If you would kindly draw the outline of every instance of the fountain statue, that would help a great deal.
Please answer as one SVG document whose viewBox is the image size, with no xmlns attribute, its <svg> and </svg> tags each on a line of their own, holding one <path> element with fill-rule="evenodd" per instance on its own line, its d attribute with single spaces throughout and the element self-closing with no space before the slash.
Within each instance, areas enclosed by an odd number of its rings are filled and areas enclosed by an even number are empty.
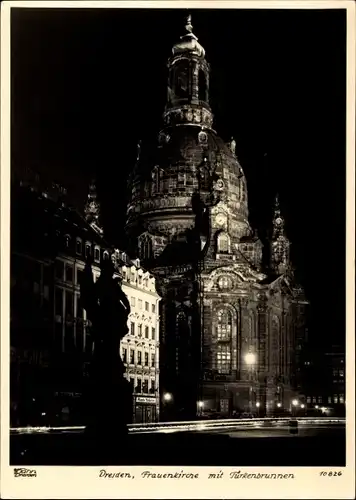
<svg viewBox="0 0 356 500">
<path fill-rule="evenodd" d="M 130 311 L 130 304 L 121 287 L 122 279 L 114 277 L 114 267 L 112 260 L 102 260 L 101 274 L 98 280 L 94 283 L 92 271 L 92 264 L 90 260 L 87 261 L 80 289 L 83 306 L 87 313 L 87 318 L 91 323 L 91 330 L 93 342 L 93 352 L 90 366 L 89 383 L 86 392 L 86 433 L 94 439 L 96 447 L 102 446 L 107 449 L 111 446 L 115 448 L 115 443 L 121 442 L 127 435 L 127 424 L 131 422 L 132 416 L 132 390 L 129 383 L 124 377 L 125 368 L 120 355 L 120 341 L 128 332 L 127 322 Z"/>
</svg>

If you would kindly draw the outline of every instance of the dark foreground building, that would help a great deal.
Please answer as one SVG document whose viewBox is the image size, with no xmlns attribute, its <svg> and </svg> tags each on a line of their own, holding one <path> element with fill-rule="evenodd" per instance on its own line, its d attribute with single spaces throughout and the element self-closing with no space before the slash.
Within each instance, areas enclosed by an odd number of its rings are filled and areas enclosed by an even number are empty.
<svg viewBox="0 0 356 500">
<path fill-rule="evenodd" d="M 247 180 L 236 155 L 234 139 L 226 144 L 213 129 L 213 115 L 209 103 L 209 65 L 205 58 L 205 51 L 192 31 L 192 25 L 188 17 L 185 34 L 174 47 L 168 63 L 167 103 L 163 116 L 163 127 L 158 136 L 157 148 L 153 155 L 142 148 L 129 182 L 130 199 L 127 214 L 127 230 L 130 237 L 131 251 L 138 254 L 144 265 L 154 273 L 158 282 L 158 292 L 163 298 L 161 305 L 161 387 L 163 399 L 166 403 L 162 410 L 163 418 L 193 418 L 198 414 L 214 413 L 227 416 L 243 412 L 266 414 L 290 409 L 298 387 L 298 352 L 302 350 L 305 334 L 305 316 L 308 303 L 301 288 L 295 282 L 289 255 L 290 244 L 286 235 L 284 220 L 277 197 L 272 222 L 273 233 L 267 247 L 269 256 L 267 266 L 263 264 L 263 244 L 249 222 Z M 198 258 L 194 253 L 194 239 L 198 231 L 201 250 Z"/>
</svg>

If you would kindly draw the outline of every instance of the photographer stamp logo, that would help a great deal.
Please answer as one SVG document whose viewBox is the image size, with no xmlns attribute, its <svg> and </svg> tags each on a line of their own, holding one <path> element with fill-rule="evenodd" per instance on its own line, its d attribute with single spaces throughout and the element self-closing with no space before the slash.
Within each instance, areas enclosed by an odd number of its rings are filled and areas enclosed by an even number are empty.
<svg viewBox="0 0 356 500">
<path fill-rule="evenodd" d="M 14 468 L 14 477 L 37 477 L 37 473 L 36 470 L 24 468 Z"/>
</svg>

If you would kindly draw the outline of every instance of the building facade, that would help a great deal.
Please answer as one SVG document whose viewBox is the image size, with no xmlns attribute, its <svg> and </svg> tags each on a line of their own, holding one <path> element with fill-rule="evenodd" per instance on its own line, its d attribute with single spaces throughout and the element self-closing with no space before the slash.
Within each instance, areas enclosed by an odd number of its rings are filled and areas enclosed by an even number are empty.
<svg viewBox="0 0 356 500">
<path fill-rule="evenodd" d="M 143 311 L 132 306 L 129 322 L 130 334 L 123 339 L 121 348 L 124 361 L 129 343 L 135 352 L 135 365 L 127 364 L 127 379 L 133 379 L 133 420 L 141 420 L 137 415 L 140 411 L 144 419 L 156 420 L 159 415 L 159 400 L 156 390 L 159 386 L 159 346 L 158 297 L 155 291 L 155 280 L 139 266 L 139 262 L 131 262 L 124 253 L 114 249 L 103 239 L 99 216 L 99 206 L 96 199 L 95 185 L 91 185 L 84 215 L 67 206 L 63 196 L 42 190 L 39 186 L 27 185 L 15 178 L 12 184 L 11 309 L 10 341 L 11 347 L 11 425 L 39 425 L 71 423 L 81 425 L 84 420 L 81 398 L 88 376 L 88 368 L 92 358 L 93 342 L 90 323 L 81 302 L 80 285 L 84 270 L 86 259 L 91 257 L 94 282 L 100 277 L 102 260 L 111 258 L 114 263 L 115 277 L 123 277 L 123 290 L 131 300 L 143 305 Z M 131 323 L 137 324 L 144 331 L 142 340 L 136 333 L 131 339 Z M 147 352 L 150 365 L 146 364 Z M 136 352 L 141 352 L 140 360 Z"/>
<path fill-rule="evenodd" d="M 129 333 L 121 341 L 121 356 L 126 368 L 126 375 L 132 387 L 133 397 L 133 423 L 139 423 L 154 422 L 159 420 L 160 399 L 159 394 L 159 303 L 160 299 L 155 288 L 155 278 L 141 268 L 139 258 L 132 262 L 125 253 L 116 250 L 113 257 L 118 264 L 123 281 L 122 288 L 130 302 L 131 310 L 128 320 Z"/>
<path fill-rule="evenodd" d="M 269 265 L 263 265 L 263 244 L 249 222 L 247 180 L 237 157 L 235 140 L 224 143 L 213 128 L 213 115 L 209 102 L 210 67 L 205 57 L 205 51 L 194 34 L 189 16 L 182 39 L 173 48 L 168 64 L 167 102 L 163 117 L 163 129 L 159 132 L 155 155 L 145 153 L 144 147 L 140 148 L 138 158 L 129 180 L 129 200 L 127 212 L 127 230 L 130 241 L 129 251 L 139 256 L 145 267 L 155 275 L 161 300 L 161 321 L 160 366 L 162 401 L 168 402 L 162 408 L 163 418 L 192 418 L 203 413 L 227 416 L 243 412 L 270 414 L 278 408 L 290 409 L 291 401 L 295 396 L 298 384 L 296 351 L 303 346 L 304 325 L 300 322 L 307 304 L 302 288 L 295 284 L 284 220 L 277 197 L 271 222 L 273 232 L 269 243 Z"/>
<path fill-rule="evenodd" d="M 305 385 L 306 389 L 305 394 L 306 406 L 308 411 L 325 413 L 336 416 L 345 416 L 346 394 L 346 382 L 345 349 L 340 345 L 332 345 L 321 351 L 319 346 L 318 352 L 312 353 L 305 362 L 305 366 L 304 370 L 305 376 Z"/>
</svg>

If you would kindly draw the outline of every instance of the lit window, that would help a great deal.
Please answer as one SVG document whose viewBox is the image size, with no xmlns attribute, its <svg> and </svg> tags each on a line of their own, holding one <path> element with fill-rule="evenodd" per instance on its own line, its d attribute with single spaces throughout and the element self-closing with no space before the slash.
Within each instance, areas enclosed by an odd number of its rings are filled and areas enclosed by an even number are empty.
<svg viewBox="0 0 356 500">
<path fill-rule="evenodd" d="M 153 305 L 152 303 L 152 313 L 155 313 L 156 308 L 154 303 Z"/>
<path fill-rule="evenodd" d="M 106 260 L 110 259 L 109 258 L 109 254 L 108 251 L 104 251 L 103 255 L 103 259 Z"/>
<path fill-rule="evenodd" d="M 229 253 L 229 238 L 228 234 L 224 233 L 220 233 L 218 236 L 217 245 L 217 249 L 218 253 L 224 254 L 225 253 Z"/>
<path fill-rule="evenodd" d="M 328 398 L 328 404 L 331 404 L 332 402 L 332 398 L 330 395 Z"/>
<path fill-rule="evenodd" d="M 220 409 L 221 413 L 228 413 L 229 409 L 229 399 L 221 399 L 220 402 Z"/>
<path fill-rule="evenodd" d="M 232 317 L 231 312 L 225 309 L 222 309 L 218 311 L 217 318 L 217 336 L 218 340 L 230 340 L 232 331 Z"/>
<path fill-rule="evenodd" d="M 231 365 L 231 349 L 229 344 L 219 344 L 218 346 L 217 359 L 217 368 L 218 372 L 223 374 L 230 373 Z"/>
<path fill-rule="evenodd" d="M 344 404 L 345 400 L 344 399 L 344 394 L 340 394 L 339 396 L 339 400 L 340 404 Z"/>
<path fill-rule="evenodd" d="M 311 398 L 309 395 L 307 398 L 307 403 L 311 403 Z"/>
<path fill-rule="evenodd" d="M 337 404 L 338 402 L 338 396 L 336 395 L 334 395 L 333 400 L 334 400 L 334 404 Z"/>
<path fill-rule="evenodd" d="M 319 396 L 318 399 L 318 403 L 322 403 L 323 401 L 323 400 L 322 396 Z"/>
<path fill-rule="evenodd" d="M 342 379 L 344 376 L 344 370 L 339 370 L 339 375 Z"/>
<path fill-rule="evenodd" d="M 147 338 L 148 340 L 149 336 L 149 327 L 147 326 L 145 326 L 145 338 Z"/>
<path fill-rule="evenodd" d="M 317 401 L 315 396 L 313 396 L 312 401 L 314 403 L 318 402 Z"/>
</svg>

